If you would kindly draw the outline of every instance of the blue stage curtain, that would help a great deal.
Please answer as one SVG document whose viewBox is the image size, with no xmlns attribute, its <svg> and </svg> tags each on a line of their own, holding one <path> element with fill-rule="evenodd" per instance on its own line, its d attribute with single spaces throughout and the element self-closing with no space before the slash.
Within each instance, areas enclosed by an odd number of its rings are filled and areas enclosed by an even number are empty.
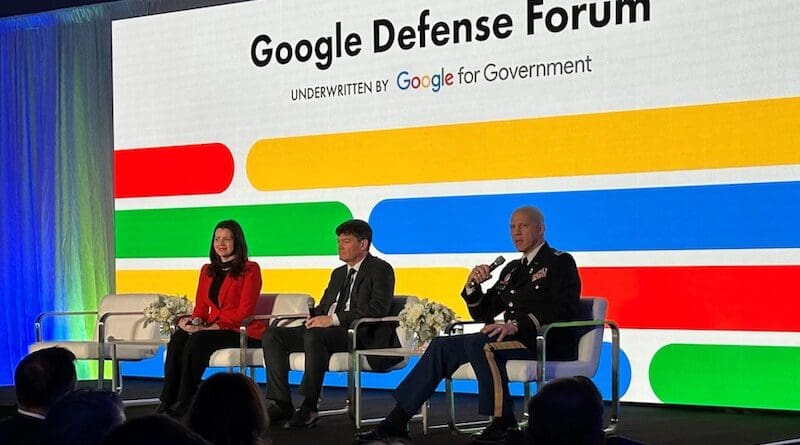
<svg viewBox="0 0 800 445">
<path fill-rule="evenodd" d="M 0 385 L 12 384 L 14 368 L 33 340 L 33 320 L 42 311 L 95 310 L 99 298 L 114 289 L 113 164 L 111 20 L 237 2 L 233 0 L 127 0 L 0 19 Z M 46 324 L 46 333 L 50 338 L 90 339 L 94 326 L 93 320 L 74 318 L 66 322 Z M 82 377 L 91 377 L 93 372 L 83 364 L 78 371 Z"/>
<path fill-rule="evenodd" d="M 0 20 L 0 203 L 0 309 L 0 384 L 12 384 L 14 367 L 33 340 L 33 321 L 39 312 L 56 310 L 94 310 L 99 297 L 113 289 L 113 191 L 112 172 L 113 150 L 111 99 L 110 19 L 107 7 L 85 7 Z M 76 318 L 63 323 L 50 323 L 46 334 L 58 338 L 90 338 L 94 324 L 91 320 Z"/>
</svg>

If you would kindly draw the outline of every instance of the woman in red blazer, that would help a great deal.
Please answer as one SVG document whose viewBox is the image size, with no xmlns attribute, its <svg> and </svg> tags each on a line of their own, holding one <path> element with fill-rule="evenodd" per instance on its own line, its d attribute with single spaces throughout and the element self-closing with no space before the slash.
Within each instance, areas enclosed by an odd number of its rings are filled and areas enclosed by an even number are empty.
<svg viewBox="0 0 800 445">
<path fill-rule="evenodd" d="M 205 264 L 201 270 L 196 294 L 195 307 L 191 317 L 182 318 L 167 347 L 165 363 L 165 380 L 160 398 L 161 403 L 156 411 L 179 417 L 186 413 L 211 356 L 218 349 L 239 347 L 239 326 L 244 319 L 252 315 L 261 289 L 262 283 L 259 265 L 248 260 L 247 246 L 241 226 L 236 221 L 226 220 L 217 224 L 214 230 L 210 250 L 210 264 Z M 249 347 L 260 347 L 260 339 L 266 327 L 263 322 L 253 322 L 247 329 Z"/>
</svg>

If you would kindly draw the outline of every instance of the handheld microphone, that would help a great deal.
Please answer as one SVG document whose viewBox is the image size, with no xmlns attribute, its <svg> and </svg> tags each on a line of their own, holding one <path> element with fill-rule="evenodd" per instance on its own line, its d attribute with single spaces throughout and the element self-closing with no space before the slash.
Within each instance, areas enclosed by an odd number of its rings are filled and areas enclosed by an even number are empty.
<svg viewBox="0 0 800 445">
<path fill-rule="evenodd" d="M 314 315 L 315 302 L 313 298 L 308 298 L 307 301 L 307 305 L 309 317 Z"/>
<path fill-rule="evenodd" d="M 505 258 L 503 256 L 499 256 L 488 266 L 490 272 L 494 270 L 505 262 Z M 475 280 L 471 280 L 469 284 L 469 286 L 475 288 L 478 284 Z"/>
</svg>

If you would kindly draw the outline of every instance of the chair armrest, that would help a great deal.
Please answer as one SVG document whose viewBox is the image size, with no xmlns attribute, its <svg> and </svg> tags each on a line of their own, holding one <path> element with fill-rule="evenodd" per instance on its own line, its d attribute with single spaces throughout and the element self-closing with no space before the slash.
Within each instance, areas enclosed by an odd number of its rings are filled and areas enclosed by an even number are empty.
<svg viewBox="0 0 800 445">
<path fill-rule="evenodd" d="M 539 332 L 541 336 L 546 337 L 550 330 L 560 328 L 585 327 L 601 327 L 607 325 L 613 329 L 617 327 L 616 322 L 609 320 L 585 320 L 581 321 L 561 322 L 553 322 L 542 327 Z"/>
<path fill-rule="evenodd" d="M 121 316 L 140 315 L 143 317 L 144 315 L 142 311 L 120 311 L 118 312 L 108 312 L 103 314 L 99 319 L 97 323 L 98 335 L 98 341 L 102 352 L 102 344 L 106 341 L 105 336 L 105 324 L 107 320 L 115 316 Z"/>
<path fill-rule="evenodd" d="M 451 323 L 445 326 L 444 331 L 447 335 L 452 335 L 456 334 L 457 328 L 467 325 L 482 324 L 486 325 L 486 322 L 473 320 L 467 320 L 463 321 L 459 320 Z"/>
<path fill-rule="evenodd" d="M 113 337 L 109 337 L 108 342 L 111 346 L 111 359 L 112 363 L 116 364 L 117 360 L 117 346 L 120 345 L 149 346 L 157 346 L 166 345 L 170 341 L 166 339 L 154 340 L 118 340 Z"/>
<path fill-rule="evenodd" d="M 297 313 L 293 314 L 270 314 L 254 315 L 246 318 L 241 322 L 240 327 L 240 331 L 250 325 L 253 321 L 264 320 L 272 320 L 272 323 L 269 325 L 273 325 L 280 321 L 287 320 L 291 320 L 304 319 L 308 317 L 308 313 Z"/>
<path fill-rule="evenodd" d="M 117 339 L 113 337 L 109 337 L 108 342 L 112 347 L 116 347 L 118 345 L 123 345 L 146 346 L 158 346 L 165 345 L 169 343 L 169 339 L 151 340 L 127 340 Z"/>
<path fill-rule="evenodd" d="M 106 320 L 114 316 L 133 315 L 139 315 L 144 316 L 143 311 L 122 311 L 118 312 L 107 312 L 102 315 L 98 321 L 100 323 L 105 323 Z"/>
<path fill-rule="evenodd" d="M 399 324 L 400 321 L 399 316 L 386 316 L 384 317 L 365 317 L 354 320 L 348 328 L 348 335 L 349 343 L 348 348 L 350 352 L 355 352 L 357 349 L 357 334 L 359 329 L 366 325 L 371 325 L 389 323 L 395 323 Z"/>
<path fill-rule="evenodd" d="M 245 318 L 241 323 L 239 328 L 240 368 L 240 372 L 244 373 L 246 368 L 247 333 L 247 328 L 253 321 L 264 320 L 273 320 L 270 324 L 272 327 L 282 320 L 291 320 L 304 319 L 308 317 L 308 314 L 298 313 L 294 314 L 269 314 L 255 315 Z"/>
<path fill-rule="evenodd" d="M 143 311 L 119 311 L 117 312 L 108 312 L 103 314 L 97 322 L 98 338 L 98 367 L 102 367 L 105 359 L 105 349 L 104 344 L 106 340 L 105 337 L 105 324 L 107 320 L 115 316 L 122 316 L 139 315 L 144 316 Z M 139 340 L 121 340 L 114 339 L 115 344 L 112 348 L 112 362 L 115 361 L 116 349 L 116 344 L 124 341 L 130 344 Z"/>
<path fill-rule="evenodd" d="M 582 327 L 603 327 L 607 325 L 611 330 L 614 350 L 617 350 L 619 346 L 619 329 L 615 321 L 608 320 L 583 320 L 585 321 L 554 322 L 544 326 L 537 337 L 536 345 L 537 351 L 537 357 L 541 357 L 537 362 L 538 371 L 537 375 L 541 376 L 542 381 L 546 380 L 545 371 L 546 373 L 546 339 L 551 330 L 556 329 L 562 329 Z"/>
<path fill-rule="evenodd" d="M 43 312 L 38 315 L 34 322 L 35 340 L 37 342 L 42 342 L 41 327 L 42 323 L 45 318 L 63 316 L 75 316 L 79 315 L 83 316 L 88 315 L 96 315 L 99 313 L 96 311 L 50 311 L 46 312 Z"/>
</svg>

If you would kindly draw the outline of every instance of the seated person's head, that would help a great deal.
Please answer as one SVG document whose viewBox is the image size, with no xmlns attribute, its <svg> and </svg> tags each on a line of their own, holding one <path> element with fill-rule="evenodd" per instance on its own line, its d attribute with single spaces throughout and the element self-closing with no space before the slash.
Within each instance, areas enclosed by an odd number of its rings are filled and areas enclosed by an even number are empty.
<svg viewBox="0 0 800 445">
<path fill-rule="evenodd" d="M 74 354 L 68 350 L 60 347 L 52 347 L 33 352 L 22 359 L 16 367 L 14 378 L 17 399 L 20 409 L 46 415 L 52 406 L 69 392 L 75 389 L 77 381 L 74 362 L 76 358 Z"/>
<path fill-rule="evenodd" d="M 219 373 L 213 375 L 201 384 L 188 413 L 186 422 L 190 429 L 215 445 L 247 445 L 263 443 L 262 437 L 268 429 L 269 423 L 261 391 L 250 378 L 238 373 Z"/>
<path fill-rule="evenodd" d="M 596 445 L 604 443 L 603 418 L 603 405 L 602 398 L 597 388 L 591 380 L 585 377 L 578 376 L 567 378 L 555 379 L 542 387 L 531 400 L 529 404 L 529 426 L 526 435 L 526 443 L 540 445 Z"/>
<path fill-rule="evenodd" d="M 53 406 L 45 421 L 42 445 L 100 445 L 110 430 L 125 421 L 124 407 L 120 398 L 113 392 L 81 389 L 68 394 Z"/>
<path fill-rule="evenodd" d="M 346 235 L 352 236 L 358 240 L 367 240 L 367 248 L 371 244 L 373 235 L 372 229 L 367 222 L 357 219 L 351 219 L 340 224 L 335 231 L 337 236 Z"/>
<path fill-rule="evenodd" d="M 103 442 L 103 445 L 210 445 L 207 441 L 182 424 L 168 417 L 160 415 L 150 415 L 130 420 L 118 426 L 110 432 Z"/>
</svg>

